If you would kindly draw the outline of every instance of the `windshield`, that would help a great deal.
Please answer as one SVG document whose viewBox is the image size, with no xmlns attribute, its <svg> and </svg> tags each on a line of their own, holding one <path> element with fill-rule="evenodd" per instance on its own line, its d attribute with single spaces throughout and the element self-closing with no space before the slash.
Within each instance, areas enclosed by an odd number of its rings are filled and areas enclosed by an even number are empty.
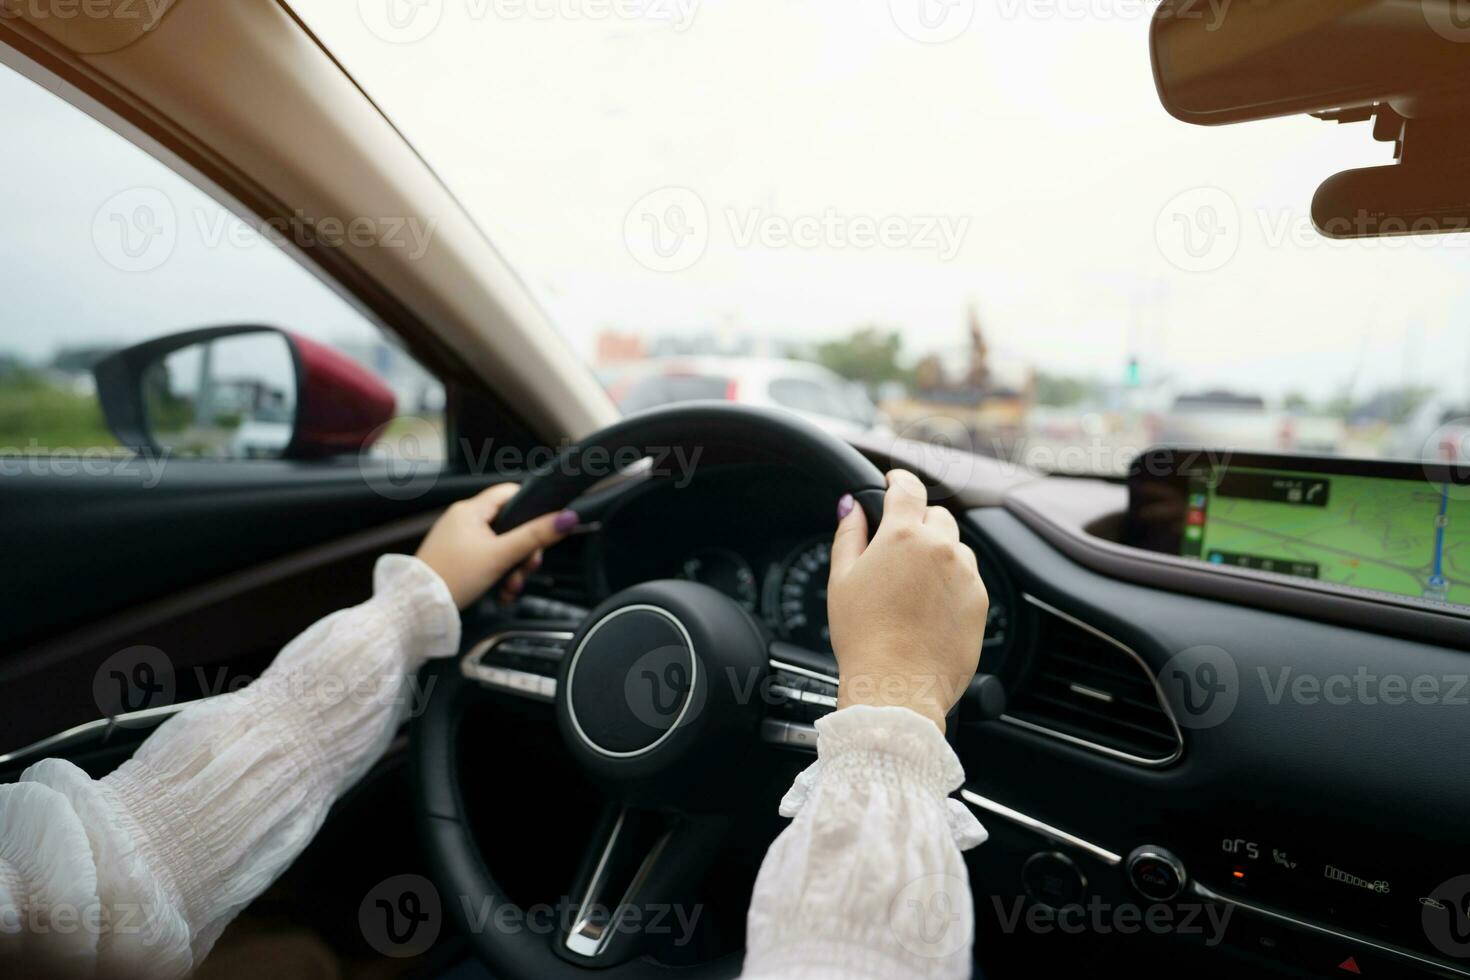
<svg viewBox="0 0 1470 980">
<path fill-rule="evenodd" d="M 524 278 L 571 344 L 627 408 L 688 394 L 776 404 L 781 361 L 811 361 L 833 371 L 833 390 L 802 402 L 877 406 L 862 424 L 876 432 L 943 440 L 1050 470 L 1120 473 L 1141 448 L 1160 440 L 1255 449 L 1420 457 L 1470 448 L 1453 432 L 1470 400 L 1470 300 L 1463 285 L 1470 235 L 1335 243 L 1312 231 L 1308 204 L 1321 181 L 1344 169 L 1390 163 L 1394 146 L 1373 141 L 1369 128 L 1297 118 L 1234 127 L 1194 128 L 1167 117 L 1155 93 L 1146 38 L 1153 4 L 1111 0 L 832 4 L 719 0 L 369 0 L 292 0 L 297 10 L 445 179 Z M 728 372 L 707 365 L 715 357 L 738 359 Z"/>
</svg>

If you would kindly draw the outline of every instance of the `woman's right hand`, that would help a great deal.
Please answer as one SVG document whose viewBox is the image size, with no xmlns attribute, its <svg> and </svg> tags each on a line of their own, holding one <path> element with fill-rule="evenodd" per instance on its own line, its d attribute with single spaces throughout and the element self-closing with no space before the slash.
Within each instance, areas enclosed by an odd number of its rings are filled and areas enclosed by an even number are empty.
<svg viewBox="0 0 1470 980">
<path fill-rule="evenodd" d="M 870 541 L 866 516 L 849 495 L 839 503 L 839 525 L 832 548 L 828 601 L 831 636 L 839 667 L 839 708 L 860 704 L 907 707 L 934 721 L 943 730 L 947 713 L 964 693 L 977 667 L 990 603 L 972 550 L 960 541 L 958 524 L 947 509 L 928 506 L 924 483 L 908 471 L 894 470 L 888 474 L 882 525 Z"/>
</svg>

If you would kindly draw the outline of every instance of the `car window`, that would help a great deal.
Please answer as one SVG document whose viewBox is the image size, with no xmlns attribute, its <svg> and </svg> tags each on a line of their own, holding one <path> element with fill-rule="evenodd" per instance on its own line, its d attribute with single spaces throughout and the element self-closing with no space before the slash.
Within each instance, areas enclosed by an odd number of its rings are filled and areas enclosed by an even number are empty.
<svg viewBox="0 0 1470 980">
<path fill-rule="evenodd" d="M 769 388 L 770 397 L 781 406 L 797 411 L 853 421 L 861 421 L 849 401 L 849 394 L 838 387 L 803 378 L 777 378 L 772 381 Z"/>
<path fill-rule="evenodd" d="M 93 368 L 121 349 L 190 331 L 233 325 L 276 328 L 284 334 L 249 333 L 192 345 L 162 357 L 148 385 L 146 416 L 171 453 L 216 458 L 278 457 L 290 439 L 296 396 L 287 336 L 312 341 L 377 385 L 384 433 L 411 433 L 415 453 L 443 458 L 444 387 L 353 305 L 292 258 L 277 242 L 293 233 L 288 223 L 256 226 L 237 217 L 156 159 L 31 80 L 0 65 L 0 112 L 7 138 L 7 178 L 0 187 L 6 232 L 0 244 L 0 454 L 16 457 L 119 452 L 119 443 L 102 410 Z M 404 440 L 377 440 L 380 449 Z"/>
<path fill-rule="evenodd" d="M 730 382 L 729 378 L 707 375 L 679 374 L 650 377 L 634 383 L 620 401 L 620 406 L 626 414 L 670 403 L 699 400 L 722 400 L 726 398 Z"/>
</svg>

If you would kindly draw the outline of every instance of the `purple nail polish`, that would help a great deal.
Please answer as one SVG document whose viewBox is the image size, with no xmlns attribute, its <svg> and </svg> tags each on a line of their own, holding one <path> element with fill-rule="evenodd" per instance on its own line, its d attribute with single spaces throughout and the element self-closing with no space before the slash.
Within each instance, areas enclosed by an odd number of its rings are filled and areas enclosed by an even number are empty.
<svg viewBox="0 0 1470 980">
<path fill-rule="evenodd" d="M 846 494 L 840 498 L 837 507 L 837 514 L 839 522 L 844 519 L 853 511 L 855 505 L 855 498 L 850 494 Z"/>
<path fill-rule="evenodd" d="M 558 514 L 554 521 L 554 528 L 557 533 L 562 534 L 567 534 L 576 528 L 580 523 L 580 518 L 573 510 L 564 510 Z"/>
</svg>

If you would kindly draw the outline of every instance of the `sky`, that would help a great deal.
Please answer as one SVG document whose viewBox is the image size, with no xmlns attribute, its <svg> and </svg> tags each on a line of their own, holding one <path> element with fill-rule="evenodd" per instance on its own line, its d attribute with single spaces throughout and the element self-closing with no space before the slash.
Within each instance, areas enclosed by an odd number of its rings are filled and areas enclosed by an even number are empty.
<svg viewBox="0 0 1470 980">
<path fill-rule="evenodd" d="M 0 66 L 0 113 L 7 145 L 6 177 L 0 186 L 0 352 L 43 362 L 63 346 L 126 345 L 193 328 L 229 324 L 259 324 L 290 328 L 325 341 L 369 342 L 380 336 L 375 326 L 314 275 L 184 179 L 126 140 L 7 67 Z M 115 221 L 140 221 L 161 233 L 145 239 L 140 228 L 125 227 L 137 250 L 129 256 Z"/>
<path fill-rule="evenodd" d="M 588 357 L 601 330 L 683 334 L 718 329 L 800 341 L 827 340 L 869 323 L 901 331 L 908 357 L 963 345 L 966 307 L 976 305 L 998 359 L 1118 381 L 1130 356 L 1140 357 L 1146 378 L 1171 377 L 1179 388 L 1227 387 L 1276 397 L 1289 390 L 1327 399 L 1355 379 L 1357 395 L 1409 382 L 1470 396 L 1470 291 L 1463 286 L 1470 236 L 1338 244 L 1311 233 L 1307 207 L 1318 183 L 1341 169 L 1389 163 L 1392 146 L 1373 142 L 1368 129 L 1297 118 L 1210 129 L 1175 122 L 1159 105 L 1148 58 L 1148 4 L 1127 0 L 594 0 L 290 0 L 295 8 L 460 197 L 573 344 Z M 105 302 L 72 288 L 97 257 L 58 275 L 51 260 L 90 238 L 94 215 L 110 196 L 139 184 L 135 148 L 52 139 L 42 98 L 10 98 L 26 82 L 1 78 L 0 103 L 28 136 L 19 177 L 0 189 L 0 205 L 25 233 L 0 245 L 0 287 L 15 296 L 5 319 L 38 318 L 69 334 L 148 330 L 166 292 L 169 320 L 247 316 L 310 321 L 314 331 L 365 329 L 355 315 L 315 282 L 294 280 L 270 248 L 221 249 L 183 204 L 178 247 L 164 268 L 127 276 L 108 265 Z M 48 181 L 81 169 L 108 176 L 66 202 L 43 193 Z M 240 285 L 264 274 L 293 284 L 268 296 Z M 0 323 L 0 347 L 44 343 L 11 337 Z"/>
</svg>

